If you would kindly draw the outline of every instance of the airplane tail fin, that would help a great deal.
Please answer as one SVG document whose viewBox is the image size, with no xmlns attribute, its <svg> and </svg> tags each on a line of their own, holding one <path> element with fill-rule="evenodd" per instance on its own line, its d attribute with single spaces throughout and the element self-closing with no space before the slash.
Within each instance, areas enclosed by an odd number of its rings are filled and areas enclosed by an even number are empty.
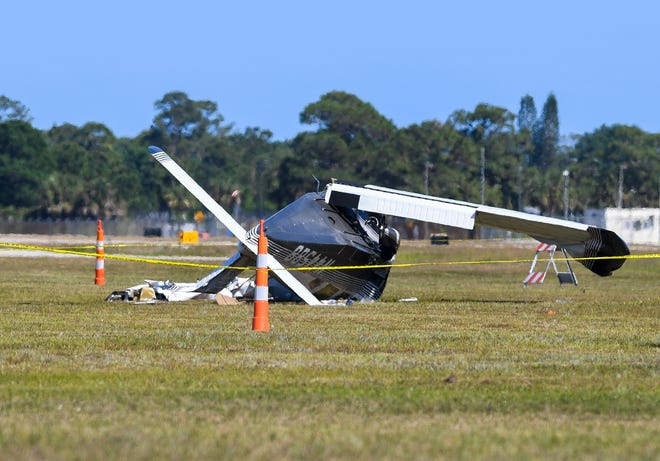
<svg viewBox="0 0 660 461">
<path fill-rule="evenodd" d="M 589 227 L 588 231 L 591 237 L 582 244 L 578 245 L 563 245 L 571 256 L 575 258 L 587 268 L 593 272 L 601 276 L 609 276 L 614 271 L 620 268 L 625 262 L 627 257 L 630 253 L 628 246 L 617 234 L 609 230 L 595 227 Z"/>
</svg>

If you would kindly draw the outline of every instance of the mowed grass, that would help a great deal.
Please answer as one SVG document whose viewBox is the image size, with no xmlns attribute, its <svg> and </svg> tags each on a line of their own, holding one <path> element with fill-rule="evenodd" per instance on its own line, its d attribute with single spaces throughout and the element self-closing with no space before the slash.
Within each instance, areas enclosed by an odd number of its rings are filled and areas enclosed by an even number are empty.
<svg viewBox="0 0 660 461">
<path fill-rule="evenodd" d="M 270 332 L 251 332 L 252 305 L 222 306 L 207 301 L 146 305 L 103 302 L 108 292 L 140 283 L 143 278 L 193 281 L 209 272 L 203 268 L 163 266 L 107 259 L 105 287 L 94 286 L 94 258 L 0 257 L 0 459 L 34 460 L 49 459 L 394 459 L 659 459 L 660 451 L 660 260 L 632 259 L 611 278 L 599 278 L 573 262 L 580 286 L 561 286 L 551 274 L 543 286 L 521 286 L 536 244 L 513 245 L 500 242 L 453 242 L 447 247 L 404 242 L 397 263 L 435 263 L 394 268 L 382 300 L 377 303 L 321 307 L 270 303 Z M 106 249 L 127 254 L 130 249 Z M 398 302 L 415 296 L 418 302 Z"/>
</svg>

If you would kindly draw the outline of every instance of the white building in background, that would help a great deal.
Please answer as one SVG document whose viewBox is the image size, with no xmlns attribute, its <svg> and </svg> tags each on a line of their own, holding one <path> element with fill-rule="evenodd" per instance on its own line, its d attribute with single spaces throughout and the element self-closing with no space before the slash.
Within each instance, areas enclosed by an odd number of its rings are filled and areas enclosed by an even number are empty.
<svg viewBox="0 0 660 461">
<path fill-rule="evenodd" d="M 625 241 L 629 244 L 660 244 L 660 208 L 607 208 L 603 210 L 591 209 L 585 210 L 584 219 L 585 224 L 602 227 L 615 232 Z"/>
</svg>

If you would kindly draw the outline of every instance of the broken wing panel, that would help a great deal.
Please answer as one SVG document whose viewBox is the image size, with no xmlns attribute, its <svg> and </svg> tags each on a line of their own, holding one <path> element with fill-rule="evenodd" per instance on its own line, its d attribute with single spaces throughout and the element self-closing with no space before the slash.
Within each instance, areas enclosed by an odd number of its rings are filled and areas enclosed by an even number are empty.
<svg viewBox="0 0 660 461">
<path fill-rule="evenodd" d="M 149 150 L 150 154 L 166 169 L 198 200 L 223 224 L 227 227 L 234 236 L 254 254 L 257 255 L 257 248 L 254 243 L 247 239 L 245 231 L 239 223 L 228 213 L 191 177 L 166 153 L 158 147 L 150 145 Z M 267 257 L 267 264 L 282 281 L 302 299 L 308 304 L 313 305 L 318 305 L 322 303 L 297 279 L 289 272 L 270 254 Z"/>
<path fill-rule="evenodd" d="M 155 146 L 149 146 L 149 153 L 198 200 L 242 243 L 256 253 L 256 247 L 245 239 L 245 231 L 239 223 L 228 213 L 196 182 L 166 153 L 161 149 Z"/>
</svg>

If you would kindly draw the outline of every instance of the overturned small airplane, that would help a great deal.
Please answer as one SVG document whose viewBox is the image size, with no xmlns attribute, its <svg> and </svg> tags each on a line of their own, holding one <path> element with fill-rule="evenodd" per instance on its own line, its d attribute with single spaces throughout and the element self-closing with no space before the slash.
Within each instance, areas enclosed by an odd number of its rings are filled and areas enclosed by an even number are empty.
<svg viewBox="0 0 660 461">
<path fill-rule="evenodd" d="M 275 301 L 303 301 L 312 306 L 335 300 L 358 301 L 375 301 L 382 295 L 394 258 L 399 247 L 399 232 L 387 224 L 387 216 L 401 217 L 471 230 L 477 226 L 486 226 L 526 234 L 538 240 L 564 249 L 591 271 L 601 276 L 607 276 L 622 266 L 630 252 L 625 242 L 612 231 L 574 222 L 370 185 L 359 186 L 334 180 L 324 191 L 307 193 L 265 220 L 264 230 L 268 239 L 269 295 Z M 211 298 L 219 294 L 226 298 L 251 298 L 250 279 L 238 277 L 248 267 L 255 267 L 259 226 L 247 231 L 160 148 L 151 145 L 148 152 L 165 168 L 239 240 L 239 251 L 221 266 L 199 281 L 192 283 L 147 280 L 144 284 L 111 293 L 105 300 L 142 301 Z"/>
</svg>

